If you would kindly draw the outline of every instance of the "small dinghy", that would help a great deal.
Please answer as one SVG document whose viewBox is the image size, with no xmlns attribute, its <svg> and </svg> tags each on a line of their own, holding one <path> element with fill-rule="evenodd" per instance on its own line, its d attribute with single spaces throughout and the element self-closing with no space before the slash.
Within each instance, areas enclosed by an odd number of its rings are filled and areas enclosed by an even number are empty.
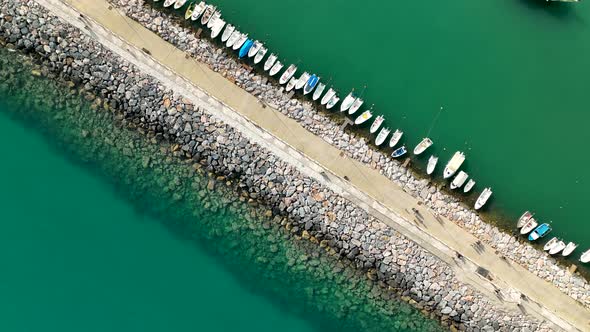
<svg viewBox="0 0 590 332">
<path fill-rule="evenodd" d="M 196 3 L 191 3 L 187 8 L 187 10 L 185 12 L 185 20 L 186 20 L 190 19 L 192 15 L 196 5 Z"/>
<path fill-rule="evenodd" d="M 271 53 L 271 54 L 267 59 L 265 62 L 264 66 L 264 70 L 267 71 L 271 69 L 274 65 L 278 58 L 274 53 Z"/>
<path fill-rule="evenodd" d="M 483 192 L 481 193 L 476 202 L 474 207 L 477 210 L 481 209 L 487 202 L 491 196 L 493 192 L 492 192 L 491 188 L 487 187 L 489 188 L 485 188 Z"/>
<path fill-rule="evenodd" d="M 207 23 L 207 28 L 212 29 L 216 21 L 221 18 L 221 12 L 219 11 L 215 11 Z"/>
<path fill-rule="evenodd" d="M 405 146 L 403 146 L 397 149 L 392 152 L 391 157 L 396 158 L 402 156 L 407 153 L 407 150 Z"/>
<path fill-rule="evenodd" d="M 234 30 L 228 39 L 226 43 L 226 47 L 230 48 L 234 47 L 233 46 L 236 42 L 242 35 L 238 30 Z"/>
<path fill-rule="evenodd" d="M 352 115 L 353 114 L 359 109 L 364 102 L 362 99 L 358 98 L 355 99 L 355 100 L 348 111 L 348 113 Z"/>
<path fill-rule="evenodd" d="M 521 229 L 520 232 L 521 235 L 525 235 L 529 233 L 535 228 L 539 225 L 538 224 L 537 222 L 534 218 L 530 218 L 524 225 Z"/>
<path fill-rule="evenodd" d="M 561 240 L 560 240 L 549 250 L 549 254 L 551 255 L 555 255 L 562 251 L 566 246 L 565 242 L 564 242 Z"/>
<path fill-rule="evenodd" d="M 313 74 L 308 80 L 305 85 L 304 88 L 304 95 L 306 95 L 308 94 L 316 88 L 320 79 L 317 75 Z"/>
<path fill-rule="evenodd" d="M 241 48 L 245 43 L 248 39 L 248 34 L 241 34 L 241 35 L 236 41 L 231 48 L 235 51 Z"/>
<path fill-rule="evenodd" d="M 280 78 L 279 82 L 280 84 L 284 84 L 292 77 L 293 77 L 297 69 L 297 66 L 296 66 L 293 64 L 292 63 L 282 75 Z"/>
<path fill-rule="evenodd" d="M 463 163 L 465 159 L 465 155 L 461 152 L 457 151 L 450 160 L 444 170 L 444 172 L 443 177 L 446 179 L 450 177 L 455 174 Z"/>
<path fill-rule="evenodd" d="M 370 133 L 373 134 L 379 129 L 384 121 L 384 117 L 382 115 L 378 115 L 380 116 L 377 116 L 370 128 Z"/>
<path fill-rule="evenodd" d="M 206 7 L 206 3 L 203 1 L 199 2 L 194 8 L 191 16 L 191 20 L 194 21 L 198 20 L 200 17 L 204 12 Z"/>
<path fill-rule="evenodd" d="M 251 47 L 248 52 L 248 57 L 251 58 L 255 56 L 263 46 L 262 43 L 257 40 L 256 39 Z"/>
<path fill-rule="evenodd" d="M 415 148 L 413 152 L 415 156 L 416 155 L 420 155 L 422 153 L 432 145 L 434 144 L 430 138 L 424 138 Z"/>
<path fill-rule="evenodd" d="M 165 0 L 164 4 L 162 5 L 165 7 L 169 7 L 175 3 L 175 0 Z"/>
<path fill-rule="evenodd" d="M 226 23 L 225 21 L 220 18 L 218 19 L 217 19 L 212 28 L 211 37 L 211 38 L 215 39 L 221 32 Z"/>
<path fill-rule="evenodd" d="M 337 95 L 333 95 L 327 103 L 326 105 L 326 109 L 330 109 L 334 107 L 339 101 L 340 99 Z"/>
<path fill-rule="evenodd" d="M 319 83 L 312 96 L 312 100 L 316 101 L 317 100 L 321 97 L 322 94 L 325 89 L 326 85 L 322 83 Z"/>
<path fill-rule="evenodd" d="M 289 81 L 286 86 L 285 90 L 288 92 L 294 89 L 298 80 L 294 77 L 291 77 Z"/>
<path fill-rule="evenodd" d="M 559 239 L 556 237 L 554 237 L 546 243 L 543 248 L 544 251 L 548 251 L 552 248 L 558 243 Z"/>
<path fill-rule="evenodd" d="M 474 186 L 477 183 L 472 179 L 470 179 L 465 186 L 463 191 L 464 193 L 468 193 Z"/>
<path fill-rule="evenodd" d="M 533 230 L 533 231 L 528 237 L 529 241 L 534 241 L 547 235 L 552 229 L 550 225 L 546 223 L 543 223 Z"/>
<path fill-rule="evenodd" d="M 525 211 L 518 220 L 517 223 L 517 228 L 522 228 L 532 217 L 533 216 L 531 212 L 529 211 Z"/>
<path fill-rule="evenodd" d="M 284 65 L 279 61 L 277 61 L 272 67 L 270 70 L 269 74 L 270 76 L 274 76 L 276 74 L 282 69 Z"/>
<path fill-rule="evenodd" d="M 383 127 L 377 136 L 375 141 L 375 145 L 378 146 L 380 146 L 385 140 L 391 131 L 389 128 L 387 128 Z"/>
<path fill-rule="evenodd" d="M 355 119 L 355 125 L 360 125 L 362 124 L 371 118 L 373 114 L 372 113 L 370 110 L 368 110 L 364 112 L 359 116 Z"/>
<path fill-rule="evenodd" d="M 304 72 L 297 81 L 295 88 L 297 90 L 298 90 L 304 87 L 304 86 L 310 78 L 310 74 L 308 72 Z"/>
<path fill-rule="evenodd" d="M 590 262 L 590 249 L 589 249 L 581 255 L 580 260 L 582 263 L 586 263 Z"/>
<path fill-rule="evenodd" d="M 256 54 L 254 58 L 254 63 L 256 64 L 260 63 L 266 54 L 268 50 L 266 47 L 262 46 L 261 48 Z"/>
<path fill-rule="evenodd" d="M 341 106 L 340 107 L 340 111 L 343 112 L 347 110 L 351 107 L 355 100 L 355 98 L 353 94 L 354 90 L 348 94 L 342 102 Z"/>
<path fill-rule="evenodd" d="M 577 247 L 578 246 L 577 244 L 573 242 L 569 242 L 562 252 L 562 256 L 566 257 L 570 255 Z"/>
<path fill-rule="evenodd" d="M 223 43 L 227 42 L 230 37 L 234 32 L 235 30 L 235 26 L 228 24 L 225 29 L 222 35 L 221 40 Z"/>
<path fill-rule="evenodd" d="M 179 9 L 185 5 L 187 1 L 188 0 L 176 0 L 175 4 L 174 5 L 174 9 Z"/>
<path fill-rule="evenodd" d="M 427 166 L 427 174 L 430 175 L 433 173 L 438 161 L 438 157 L 437 157 L 433 155 L 431 156 L 430 157 Z"/>
<path fill-rule="evenodd" d="M 321 100 L 321 104 L 324 105 L 328 103 L 332 98 L 332 97 L 336 95 L 336 91 L 332 88 L 330 88 Z"/>
<path fill-rule="evenodd" d="M 248 52 L 251 48 L 252 47 L 254 42 L 250 39 L 249 39 L 245 41 L 240 49 L 239 53 L 238 54 L 239 58 L 244 58 L 246 55 L 247 57 Z"/>
<path fill-rule="evenodd" d="M 463 171 L 460 171 L 455 177 L 451 183 L 450 187 L 452 190 L 458 188 L 462 187 L 463 185 L 466 181 L 468 177 L 468 174 Z"/>
<path fill-rule="evenodd" d="M 398 129 L 393 133 L 393 134 L 389 142 L 389 147 L 393 148 L 393 147 L 397 145 L 403 135 L 403 132 Z"/>
<path fill-rule="evenodd" d="M 213 15 L 216 10 L 216 7 L 212 5 L 207 5 L 207 6 L 202 15 L 200 21 L 203 26 L 206 26 L 209 21 Z"/>
</svg>

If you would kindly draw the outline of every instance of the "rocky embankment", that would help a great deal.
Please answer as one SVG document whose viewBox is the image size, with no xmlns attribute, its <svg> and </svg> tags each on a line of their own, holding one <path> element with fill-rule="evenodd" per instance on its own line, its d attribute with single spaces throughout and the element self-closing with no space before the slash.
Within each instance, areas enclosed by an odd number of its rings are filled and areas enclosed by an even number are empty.
<svg viewBox="0 0 590 332">
<path fill-rule="evenodd" d="M 371 147 L 364 137 L 341 130 L 341 126 L 327 114 L 319 110 L 311 103 L 292 98 L 275 81 L 265 79 L 263 75 L 255 72 L 250 68 L 241 65 L 236 58 L 207 38 L 197 38 L 193 31 L 177 23 L 178 17 L 170 15 L 154 9 L 140 0 L 107 0 L 112 4 L 121 9 L 128 15 L 166 40 L 217 71 L 261 100 L 297 121 L 308 130 L 346 153 L 348 157 L 356 159 L 379 171 L 401 187 L 408 193 L 421 200 L 437 214 L 446 217 L 498 251 L 499 254 L 516 262 L 536 275 L 552 283 L 569 296 L 590 308 L 590 283 L 582 277 L 571 273 L 550 256 L 500 229 L 483 221 L 471 208 L 464 205 L 457 199 L 443 192 L 439 186 L 425 179 L 420 179 L 397 161 Z"/>
<path fill-rule="evenodd" d="M 137 128 L 156 140 L 166 140 L 174 145 L 174 150 L 199 163 L 208 171 L 236 182 L 253 204 L 265 204 L 271 214 L 287 218 L 286 228 L 299 237 L 316 239 L 318 245 L 343 258 L 351 261 L 371 278 L 378 280 L 382 287 L 395 290 L 416 307 L 436 314 L 444 324 L 463 330 L 549 330 L 548 325 L 529 316 L 505 312 L 486 297 L 469 286 L 458 281 L 451 267 L 410 240 L 369 215 L 365 211 L 342 198 L 247 139 L 238 131 L 199 109 L 199 107 L 163 88 L 161 84 L 92 40 L 75 28 L 49 15 L 43 8 L 31 1 L 2 0 L 0 12 L 0 37 L 3 45 L 32 54 L 44 67 L 42 74 L 67 80 L 87 91 L 88 98 L 121 115 L 128 126 Z M 300 120 L 307 127 L 316 132 L 323 126 L 322 136 L 329 140 L 329 133 L 337 130 L 333 124 L 306 105 L 294 100 L 287 100 L 271 85 L 262 85 L 261 77 L 247 72 L 203 40 L 193 40 L 192 46 L 201 59 L 216 58 L 218 68 L 222 68 L 241 85 L 274 103 L 284 112 Z M 418 195 L 423 191 L 429 204 L 436 201 L 438 211 L 465 215 L 465 221 L 476 217 L 460 210 L 458 203 L 452 202 L 427 184 L 413 179 L 408 171 L 368 148 L 361 139 L 341 133 L 330 140 L 346 151 L 356 151 L 353 157 L 371 162 L 408 190 Z M 141 18 L 156 23 L 160 14 L 143 12 Z M 189 44 L 190 34 L 175 30 Z M 458 209 L 452 213 L 449 206 Z"/>
</svg>

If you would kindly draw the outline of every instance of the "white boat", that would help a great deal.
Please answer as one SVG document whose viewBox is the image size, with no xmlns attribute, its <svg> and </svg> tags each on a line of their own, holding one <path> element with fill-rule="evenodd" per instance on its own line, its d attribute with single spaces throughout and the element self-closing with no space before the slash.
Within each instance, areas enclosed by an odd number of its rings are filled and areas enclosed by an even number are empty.
<svg viewBox="0 0 590 332">
<path fill-rule="evenodd" d="M 351 106 L 348 111 L 349 114 L 354 114 L 361 106 L 364 102 L 362 99 L 358 98 L 357 97 Z"/>
<path fill-rule="evenodd" d="M 165 0 L 164 4 L 162 5 L 165 7 L 169 7 L 175 3 L 175 0 Z"/>
<path fill-rule="evenodd" d="M 478 198 L 475 204 L 475 209 L 478 210 L 485 205 L 491 196 L 493 192 L 492 192 L 491 188 L 487 187 L 489 188 L 485 188 Z"/>
<path fill-rule="evenodd" d="M 282 69 L 284 65 L 279 61 L 277 61 L 272 67 L 270 70 L 269 74 L 270 76 L 274 76 L 276 74 Z"/>
<path fill-rule="evenodd" d="M 236 41 L 233 45 L 232 48 L 233 50 L 237 50 L 241 48 L 244 43 L 245 43 L 248 38 L 248 34 L 241 34 L 241 35 Z"/>
<path fill-rule="evenodd" d="M 252 58 L 253 57 L 257 54 L 257 52 L 261 49 L 263 45 L 260 41 L 256 40 L 251 47 L 248 52 L 248 57 Z"/>
<path fill-rule="evenodd" d="M 371 118 L 373 114 L 372 113 L 370 110 L 368 110 L 364 112 L 359 116 L 355 119 L 355 125 L 359 125 L 365 122 Z"/>
<path fill-rule="evenodd" d="M 242 35 L 238 30 L 234 30 L 228 39 L 226 43 L 226 47 L 230 48 L 234 47 L 233 46 L 236 42 Z"/>
<path fill-rule="evenodd" d="M 293 77 L 297 69 L 297 66 L 296 66 L 293 64 L 292 63 L 282 75 L 280 78 L 279 82 L 280 84 L 284 84 L 292 77 Z"/>
<path fill-rule="evenodd" d="M 461 152 L 457 151 L 450 160 L 444 170 L 444 172 L 443 177 L 446 179 L 450 177 L 456 173 L 464 161 L 465 159 L 465 155 Z"/>
<path fill-rule="evenodd" d="M 375 141 L 375 145 L 378 146 L 380 146 L 385 140 L 391 131 L 389 128 L 387 128 L 383 127 L 377 136 Z"/>
<path fill-rule="evenodd" d="M 191 17 L 191 20 L 194 21 L 198 20 L 200 17 L 204 12 L 206 7 L 206 3 L 203 1 L 202 1 L 197 4 L 193 10 Z"/>
<path fill-rule="evenodd" d="M 260 63 L 266 54 L 268 50 L 266 47 L 262 46 L 261 46 L 260 50 L 257 52 L 254 58 L 254 63 L 256 64 Z"/>
<path fill-rule="evenodd" d="M 201 17 L 200 21 L 202 25 L 206 26 L 209 21 L 213 15 L 216 10 L 216 6 L 211 5 L 207 5 L 207 6 Z"/>
<path fill-rule="evenodd" d="M 271 53 L 271 54 L 267 59 L 265 62 L 264 66 L 264 70 L 267 71 L 271 69 L 274 65 L 278 58 L 274 53 Z"/>
<path fill-rule="evenodd" d="M 216 21 L 221 18 L 221 12 L 219 11 L 215 11 L 207 23 L 207 28 L 212 29 Z"/>
<path fill-rule="evenodd" d="M 555 255 L 565 249 L 566 245 L 562 240 L 560 240 L 549 250 L 549 254 L 551 255 Z"/>
<path fill-rule="evenodd" d="M 372 134 L 376 132 L 381 126 L 384 121 L 384 117 L 382 115 L 378 115 L 380 116 L 377 116 L 370 128 L 370 133 Z"/>
<path fill-rule="evenodd" d="M 222 35 L 221 40 L 224 43 L 228 41 L 228 40 L 235 30 L 235 26 L 228 24 L 225 29 Z"/>
<path fill-rule="evenodd" d="M 306 84 L 309 79 L 311 75 L 307 72 L 304 72 L 297 81 L 295 88 L 297 90 L 301 89 Z"/>
<path fill-rule="evenodd" d="M 215 39 L 221 32 L 226 23 L 223 19 L 219 18 L 218 18 L 212 27 L 211 38 Z"/>
<path fill-rule="evenodd" d="M 416 155 L 420 155 L 422 153 L 433 144 L 432 140 L 429 138 L 424 138 L 415 148 L 413 152 L 415 156 Z"/>
<path fill-rule="evenodd" d="M 321 97 L 322 94 L 325 89 L 326 85 L 322 83 L 318 83 L 318 85 L 314 92 L 312 96 L 312 100 L 316 101 L 317 100 Z"/>
<path fill-rule="evenodd" d="M 186 0 L 176 0 L 175 4 L 174 5 L 174 9 L 179 9 L 188 1 Z"/>
<path fill-rule="evenodd" d="M 393 133 L 393 134 L 389 142 L 389 147 L 393 147 L 392 148 L 396 145 L 397 145 L 403 135 L 403 132 L 398 129 Z"/>
<path fill-rule="evenodd" d="M 339 102 L 340 98 L 336 95 L 334 94 L 327 103 L 326 105 L 326 109 L 330 109 L 336 105 Z"/>
<path fill-rule="evenodd" d="M 524 225 L 521 229 L 520 232 L 521 235 L 524 235 L 529 233 L 538 226 L 538 225 L 537 221 L 533 218 L 530 218 Z"/>
<path fill-rule="evenodd" d="M 586 263 L 590 262 L 590 249 L 589 249 L 581 255 L 580 260 L 582 263 Z"/>
<path fill-rule="evenodd" d="M 287 84 L 285 90 L 288 92 L 292 90 L 293 90 L 294 87 L 296 87 L 297 79 L 295 77 L 291 77 L 291 78 Z"/>
<path fill-rule="evenodd" d="M 451 183 L 450 187 L 451 189 L 455 189 L 461 187 L 466 181 L 468 177 L 468 174 L 463 171 L 460 171 L 455 177 Z"/>
<path fill-rule="evenodd" d="M 427 166 L 427 174 L 430 175 L 432 174 L 436 166 L 439 158 L 433 155 L 431 156 L 430 157 Z"/>
<path fill-rule="evenodd" d="M 336 91 L 332 88 L 330 88 L 321 100 L 321 104 L 324 105 L 328 103 L 331 99 L 332 97 L 336 95 Z"/>
<path fill-rule="evenodd" d="M 558 243 L 559 239 L 556 237 L 554 237 L 546 243 L 543 248 L 544 251 L 548 251 L 552 248 Z"/>
<path fill-rule="evenodd" d="M 465 192 L 463 193 L 468 193 L 474 186 L 477 183 L 472 179 L 470 179 L 465 186 L 463 191 Z"/>
<path fill-rule="evenodd" d="M 567 256 L 568 256 L 576 249 L 578 245 L 577 244 L 573 242 L 569 242 L 562 252 L 562 256 L 566 257 Z"/>
<path fill-rule="evenodd" d="M 528 222 L 532 217 L 533 216 L 531 212 L 529 211 L 525 211 L 518 220 L 517 223 L 517 228 L 520 228 L 524 226 L 526 222 Z"/>
<path fill-rule="evenodd" d="M 344 99 L 340 107 L 340 111 L 343 112 L 347 110 L 351 107 L 355 100 L 355 98 L 352 90 Z"/>
</svg>

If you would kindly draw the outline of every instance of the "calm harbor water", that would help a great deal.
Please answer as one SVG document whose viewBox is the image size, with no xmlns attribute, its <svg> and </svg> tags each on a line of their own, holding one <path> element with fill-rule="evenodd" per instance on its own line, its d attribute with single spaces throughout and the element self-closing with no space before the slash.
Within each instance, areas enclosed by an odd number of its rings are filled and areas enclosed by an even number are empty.
<svg viewBox="0 0 590 332">
<path fill-rule="evenodd" d="M 509 229 L 524 210 L 532 210 L 542 222 L 553 221 L 554 235 L 582 244 L 571 258 L 576 261 L 582 251 L 590 247 L 590 225 L 587 221 L 588 189 L 589 180 L 587 170 L 590 157 L 584 150 L 590 136 L 586 126 L 590 119 L 587 83 L 590 72 L 590 5 L 583 2 L 575 4 L 549 3 L 543 0 L 424 1 L 380 2 L 289 0 L 281 1 L 259 0 L 254 7 L 251 2 L 239 0 L 215 0 L 225 19 L 237 25 L 252 38 L 262 40 L 287 63 L 299 63 L 299 74 L 304 70 L 316 73 L 325 81 L 331 79 L 343 98 L 353 87 L 360 93 L 363 89 L 367 107 L 374 103 L 375 112 L 386 115 L 386 125 L 406 131 L 404 142 L 411 149 L 427 134 L 440 107 L 445 108 L 430 135 L 436 144 L 417 161 L 423 168 L 431 153 L 441 156 L 437 173 L 439 177 L 445 164 L 456 150 L 466 151 L 467 160 L 463 167 L 477 182 L 474 192 L 468 198 L 472 203 L 485 186 L 491 186 L 495 193 L 485 212 Z"/>
</svg>

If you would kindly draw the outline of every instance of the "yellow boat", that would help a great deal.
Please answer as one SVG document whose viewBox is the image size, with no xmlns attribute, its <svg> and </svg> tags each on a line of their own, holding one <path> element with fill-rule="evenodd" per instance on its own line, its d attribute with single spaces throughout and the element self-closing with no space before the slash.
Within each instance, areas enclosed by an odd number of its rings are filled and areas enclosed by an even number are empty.
<svg viewBox="0 0 590 332">
<path fill-rule="evenodd" d="M 196 5 L 196 1 L 195 3 L 191 3 L 188 7 L 185 13 L 185 19 L 187 20 L 191 18 L 193 11 Z"/>
</svg>

